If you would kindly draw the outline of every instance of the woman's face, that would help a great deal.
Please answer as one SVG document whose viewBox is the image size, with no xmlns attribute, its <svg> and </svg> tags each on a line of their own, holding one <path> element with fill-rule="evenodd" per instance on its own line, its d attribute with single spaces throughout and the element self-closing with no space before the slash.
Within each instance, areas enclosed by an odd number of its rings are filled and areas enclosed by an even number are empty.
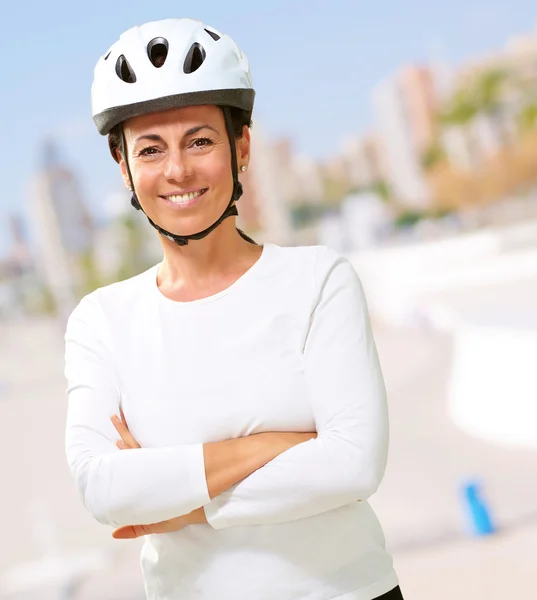
<svg viewBox="0 0 537 600">
<path fill-rule="evenodd" d="M 144 211 L 154 222 L 167 230 L 180 235 L 190 235 L 206 229 L 220 217 L 230 200 L 233 188 L 230 144 L 226 131 L 224 116 L 220 108 L 210 105 L 181 108 L 139 116 L 126 121 L 124 128 L 129 164 L 137 196 Z M 242 139 L 236 140 L 238 166 L 247 165 L 249 157 L 249 130 L 245 126 Z M 120 165 L 125 184 L 130 185 L 125 163 L 122 159 Z"/>
</svg>

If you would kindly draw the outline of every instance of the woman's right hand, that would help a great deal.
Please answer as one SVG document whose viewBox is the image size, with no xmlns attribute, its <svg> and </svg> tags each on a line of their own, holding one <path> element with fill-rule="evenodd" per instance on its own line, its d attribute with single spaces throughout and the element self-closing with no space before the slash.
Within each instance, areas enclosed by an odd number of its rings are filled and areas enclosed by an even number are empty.
<svg viewBox="0 0 537 600">
<path fill-rule="evenodd" d="M 207 484 L 210 498 L 214 498 L 271 461 L 284 452 L 297 445 L 317 437 L 316 432 L 262 432 L 219 442 L 204 443 L 204 461 Z"/>
</svg>

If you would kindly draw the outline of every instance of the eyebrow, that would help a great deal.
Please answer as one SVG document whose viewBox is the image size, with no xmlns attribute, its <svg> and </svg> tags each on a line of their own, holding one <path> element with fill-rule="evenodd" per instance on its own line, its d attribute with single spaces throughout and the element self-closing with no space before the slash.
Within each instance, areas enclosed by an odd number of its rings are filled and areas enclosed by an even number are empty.
<svg viewBox="0 0 537 600">
<path fill-rule="evenodd" d="M 195 134 L 204 129 L 208 129 L 218 134 L 219 132 L 213 127 L 208 124 L 204 124 L 202 125 L 196 126 L 186 131 L 183 137 L 188 137 Z M 135 143 L 136 143 L 142 140 L 159 141 L 163 141 L 162 137 L 157 134 L 145 134 L 140 136 L 135 139 Z"/>
</svg>

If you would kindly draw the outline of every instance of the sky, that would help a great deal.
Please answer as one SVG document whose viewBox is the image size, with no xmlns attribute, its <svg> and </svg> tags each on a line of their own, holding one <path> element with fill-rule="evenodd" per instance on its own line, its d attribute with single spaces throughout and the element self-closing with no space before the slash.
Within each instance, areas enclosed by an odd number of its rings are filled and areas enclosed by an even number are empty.
<svg viewBox="0 0 537 600">
<path fill-rule="evenodd" d="M 172 17 L 198 18 L 234 39 L 249 58 L 257 97 L 253 117 L 270 137 L 289 136 L 296 151 L 319 159 L 336 154 L 346 136 L 366 131 L 375 125 L 370 96 L 374 85 L 406 64 L 442 60 L 454 66 L 504 46 L 510 36 L 537 31 L 537 5 L 529 0 L 452 0 L 448 2 L 417 0 L 373 0 L 255 0 L 207 0 L 203 2 L 99 0 L 89 2 L 22 0 L 0 9 L 0 50 L 2 74 L 0 81 L 0 120 L 2 144 L 0 158 L 0 258 L 9 250 L 8 216 L 14 212 L 26 217 L 29 181 L 39 167 L 45 140 L 52 137 L 57 143 L 60 157 L 78 174 L 84 199 L 96 216 L 102 216 L 105 197 L 122 185 L 117 168 L 108 153 L 106 140 L 98 134 L 91 118 L 90 91 L 95 63 L 126 28 L 149 21 Z"/>
</svg>

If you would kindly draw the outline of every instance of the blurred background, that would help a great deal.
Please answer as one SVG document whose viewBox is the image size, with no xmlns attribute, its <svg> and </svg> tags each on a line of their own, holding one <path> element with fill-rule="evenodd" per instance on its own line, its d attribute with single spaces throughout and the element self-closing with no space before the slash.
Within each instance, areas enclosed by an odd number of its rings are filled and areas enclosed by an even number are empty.
<svg viewBox="0 0 537 600">
<path fill-rule="evenodd" d="M 94 65 L 125 28 L 169 16 L 195 17 L 232 36 L 249 57 L 257 92 L 251 165 L 240 204 L 240 226 L 255 239 L 284 245 L 325 244 L 349 256 L 364 283 L 389 395 L 391 423 L 391 453 L 385 480 L 372 502 L 383 525 L 406 599 L 415 600 L 530 598 L 535 591 L 529 574 L 537 559 L 537 281 L 537 8 L 528 0 L 435 2 L 382 0 L 371 3 L 344 1 L 204 2 L 195 6 L 164 0 L 154 4 L 96 0 L 84 5 L 54 1 L 13 3 L 0 9 L 2 154 L 0 164 L 0 527 L 4 541 L 0 549 L 0 599 L 5 600 L 140 600 L 144 597 L 138 562 L 139 541 L 116 541 L 82 509 L 64 458 L 63 441 L 66 405 L 62 339 L 66 317 L 83 295 L 100 286 L 135 275 L 161 260 L 157 234 L 131 206 L 116 166 L 91 120 L 90 91 Z"/>
</svg>

